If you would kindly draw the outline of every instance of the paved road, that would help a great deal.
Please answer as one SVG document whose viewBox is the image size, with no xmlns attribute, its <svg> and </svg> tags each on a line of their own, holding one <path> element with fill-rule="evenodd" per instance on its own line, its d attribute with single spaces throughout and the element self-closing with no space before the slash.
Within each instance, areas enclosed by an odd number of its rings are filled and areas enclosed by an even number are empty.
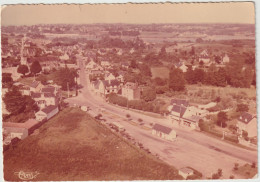
<svg viewBox="0 0 260 182">
<path fill-rule="evenodd" d="M 83 87 L 80 94 L 76 97 L 67 99 L 69 103 L 73 104 L 89 106 L 93 112 L 100 113 L 101 107 L 104 112 L 102 114 L 107 120 L 108 122 L 117 121 L 126 128 L 126 132 L 130 134 L 136 141 L 140 142 L 153 153 L 159 155 L 162 160 L 178 168 L 190 166 L 202 172 L 205 177 L 210 177 L 212 173 L 216 172 L 219 168 L 223 169 L 223 178 L 228 178 L 233 173 L 232 170 L 235 162 L 242 164 L 247 163 L 257 162 L 257 151 L 251 151 L 241 148 L 235 146 L 205 135 L 199 132 L 192 131 L 172 125 L 171 120 L 154 118 L 143 114 L 111 105 L 107 103 L 101 98 L 96 96 L 90 92 L 88 87 L 89 81 L 87 78 L 87 74 L 84 68 L 84 62 L 79 57 L 78 62 L 80 69 L 79 78 L 80 76 L 80 82 Z M 151 135 L 151 131 L 140 128 L 142 127 L 135 126 L 126 121 L 126 114 L 130 114 L 132 119 L 136 121 L 140 118 L 146 123 L 159 123 L 172 128 L 177 132 L 178 137 L 177 141 L 173 142 L 166 141 Z"/>
</svg>

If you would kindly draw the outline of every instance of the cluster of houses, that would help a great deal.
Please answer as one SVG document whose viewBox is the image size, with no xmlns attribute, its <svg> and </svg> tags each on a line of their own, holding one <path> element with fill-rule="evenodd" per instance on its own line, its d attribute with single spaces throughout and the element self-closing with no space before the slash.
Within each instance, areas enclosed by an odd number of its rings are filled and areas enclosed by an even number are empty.
<svg viewBox="0 0 260 182">
<path fill-rule="evenodd" d="M 14 141 L 18 141 L 15 138 L 22 140 L 32 133 L 36 129 L 49 119 L 54 116 L 59 112 L 59 108 L 58 106 L 60 99 L 60 97 L 59 86 L 53 85 L 49 85 L 45 86 L 40 83 L 42 82 L 37 81 L 33 81 L 29 86 L 18 83 L 16 83 L 16 84 L 23 95 L 30 95 L 37 105 L 39 109 L 39 111 L 35 113 L 35 118 L 32 118 L 27 121 L 23 123 L 19 123 L 3 122 L 3 126 L 4 145 L 8 145 L 12 143 Z"/>
<path fill-rule="evenodd" d="M 198 129 L 199 127 L 199 121 L 200 119 L 204 119 L 205 121 L 205 117 L 210 113 L 207 109 L 213 107 L 217 104 L 213 102 L 205 105 L 201 105 L 195 106 L 188 103 L 190 102 L 184 99 L 171 99 L 171 104 L 168 108 L 169 114 L 169 120 L 170 118 L 173 124 L 178 124 L 179 126 L 183 126 L 187 128 L 194 129 Z M 257 116 L 252 114 L 245 112 L 241 114 L 237 120 L 237 133 L 240 139 L 241 138 L 246 134 L 242 133 L 246 133 L 247 137 L 252 138 L 256 138 L 257 136 Z"/>
<path fill-rule="evenodd" d="M 104 97 L 109 94 L 114 93 L 122 96 L 128 99 L 129 100 L 136 100 L 140 99 L 140 96 L 141 90 L 138 86 L 137 83 L 128 82 L 124 83 L 124 72 L 120 72 L 119 71 L 118 76 L 115 76 L 110 72 L 108 70 L 111 66 L 109 62 L 105 61 L 101 61 L 100 65 L 92 60 L 89 60 L 89 61 L 86 66 L 86 69 L 89 73 L 90 77 L 94 77 L 97 79 L 91 81 L 90 86 L 90 87 L 93 92 L 94 93 L 99 96 Z"/>
<path fill-rule="evenodd" d="M 209 67 L 212 63 L 213 65 L 214 63 L 217 67 L 223 67 L 225 64 L 229 63 L 230 59 L 228 55 L 226 53 L 219 56 L 220 59 L 218 64 L 215 64 L 216 63 L 211 57 L 208 53 L 209 52 L 205 49 L 199 54 L 198 59 L 198 63 L 203 63 L 203 67 Z M 180 59 L 180 61 L 179 62 L 174 64 L 175 68 L 177 68 L 181 69 L 184 73 L 187 72 L 189 65 L 192 69 L 193 70 L 199 66 L 187 63 L 186 62 L 185 60 Z"/>
<path fill-rule="evenodd" d="M 169 117 L 172 121 L 173 123 L 177 123 L 181 126 L 184 126 L 194 129 L 198 128 L 198 124 L 200 119 L 204 118 L 209 112 L 207 109 L 208 107 L 212 107 L 212 105 L 206 105 L 203 107 L 191 105 L 190 106 L 189 101 L 188 101 L 184 99 L 173 99 L 171 100 L 171 104 L 168 108 L 169 113 Z"/>
</svg>

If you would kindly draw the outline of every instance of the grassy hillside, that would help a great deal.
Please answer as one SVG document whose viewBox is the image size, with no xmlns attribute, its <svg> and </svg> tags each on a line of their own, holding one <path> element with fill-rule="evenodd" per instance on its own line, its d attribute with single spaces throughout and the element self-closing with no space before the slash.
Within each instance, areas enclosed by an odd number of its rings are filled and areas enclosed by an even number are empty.
<svg viewBox="0 0 260 182">
<path fill-rule="evenodd" d="M 4 178 L 8 181 L 19 180 L 18 176 L 13 173 L 18 171 L 32 172 L 37 171 L 40 173 L 34 180 L 44 180 L 48 181 L 53 180 L 60 180 L 64 181 L 69 180 L 152 180 L 181 179 L 175 168 L 164 163 L 153 156 L 147 154 L 111 132 L 110 130 L 95 121 L 89 116 L 81 110 L 74 108 L 67 108 L 46 123 L 37 131 L 32 135 L 19 143 L 14 149 L 10 149 L 4 153 Z"/>
</svg>

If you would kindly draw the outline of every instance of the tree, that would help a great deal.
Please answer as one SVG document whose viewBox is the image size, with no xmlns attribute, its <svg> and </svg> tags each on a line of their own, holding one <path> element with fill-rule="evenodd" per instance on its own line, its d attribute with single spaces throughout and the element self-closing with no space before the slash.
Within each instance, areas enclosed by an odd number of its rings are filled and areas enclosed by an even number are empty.
<svg viewBox="0 0 260 182">
<path fill-rule="evenodd" d="M 26 65 L 19 65 L 18 70 L 17 68 L 17 72 L 23 74 L 25 77 L 25 74 L 29 72 L 28 66 Z"/>
<path fill-rule="evenodd" d="M 18 87 L 14 86 L 12 87 L 11 87 L 5 95 L 3 99 L 4 102 L 6 106 L 6 108 L 10 113 L 15 115 L 19 114 L 23 112 L 37 111 L 38 109 L 37 105 L 36 105 L 34 100 L 29 96 L 23 96 L 19 90 Z"/>
<path fill-rule="evenodd" d="M 135 60 L 133 59 L 132 58 L 130 65 L 130 67 L 135 68 L 137 68 L 137 64 Z"/>
<path fill-rule="evenodd" d="M 30 70 L 33 75 L 35 75 L 43 70 L 42 69 L 42 68 L 39 62 L 40 61 L 34 61 L 31 66 L 30 69 Z"/>
<path fill-rule="evenodd" d="M 157 78 L 153 78 L 155 79 L 153 80 L 156 85 L 159 86 L 164 86 L 166 83 L 166 81 L 159 77 L 155 77 Z"/>
<path fill-rule="evenodd" d="M 227 126 L 226 122 L 228 119 L 226 112 L 220 111 L 217 115 L 217 125 L 222 127 L 222 128 Z"/>
<path fill-rule="evenodd" d="M 216 63 L 219 64 L 221 63 L 221 57 L 217 55 L 217 56 L 214 57 Z"/>
<path fill-rule="evenodd" d="M 233 170 L 238 170 L 238 168 L 239 164 L 237 163 L 235 163 L 234 166 Z"/>
<path fill-rule="evenodd" d="M 173 68 L 170 70 L 169 79 L 169 88 L 173 90 L 174 91 L 181 91 L 185 90 L 185 82 L 184 75 L 182 71 L 183 70 L 181 70 L 177 68 Z"/>
<path fill-rule="evenodd" d="M 253 80 L 253 76 L 254 74 L 251 68 L 248 67 L 244 69 L 243 74 L 243 78 L 242 83 L 243 81 L 243 87 L 248 88 L 250 88 L 251 85 Z"/>
<path fill-rule="evenodd" d="M 195 82 L 194 75 L 194 71 L 193 71 L 191 66 L 189 66 L 186 73 L 185 72 L 185 77 L 186 81 L 190 84 L 194 84 Z"/>
<path fill-rule="evenodd" d="M 204 77 L 205 73 L 202 69 L 196 68 L 193 73 L 194 73 L 193 78 L 195 83 L 199 83 L 198 82 L 202 83 L 204 81 Z"/>
<path fill-rule="evenodd" d="M 158 58 L 165 58 L 167 56 L 166 47 L 167 46 L 163 46 L 160 51 L 158 56 L 160 57 Z"/>
<path fill-rule="evenodd" d="M 141 69 L 141 74 L 146 76 L 151 77 L 152 75 L 151 71 L 150 66 L 149 66 L 146 64 L 141 64 L 139 67 L 140 71 Z"/>
<path fill-rule="evenodd" d="M 254 161 L 251 165 L 251 168 L 256 168 L 256 163 Z"/>
<path fill-rule="evenodd" d="M 149 88 L 147 89 L 145 89 L 142 93 L 142 99 L 147 102 L 152 101 L 156 99 L 156 93 L 155 89 Z"/>
<path fill-rule="evenodd" d="M 69 89 L 75 86 L 76 86 L 77 82 L 76 84 L 75 77 L 79 76 L 78 75 L 77 72 L 78 71 L 74 69 L 70 69 L 66 67 L 64 68 L 62 68 L 58 70 L 55 74 L 55 76 L 54 81 L 63 88 L 61 89 L 63 90 L 67 90 L 69 86 Z"/>
<path fill-rule="evenodd" d="M 2 73 L 2 81 L 3 85 L 1 86 L 5 87 L 8 87 L 12 85 L 13 81 L 12 76 L 11 78 L 11 73 Z"/>
<path fill-rule="evenodd" d="M 191 48 L 190 54 L 192 55 L 195 55 L 195 49 L 193 45 Z"/>
<path fill-rule="evenodd" d="M 236 112 L 241 112 L 239 113 L 248 112 L 249 108 L 248 105 L 244 104 L 237 104 Z"/>
<path fill-rule="evenodd" d="M 222 174 L 222 169 L 218 169 L 218 174 L 221 178 Z"/>
<path fill-rule="evenodd" d="M 216 73 L 215 71 L 216 76 L 215 74 L 216 86 L 220 86 L 222 87 L 226 86 L 227 82 L 226 79 L 226 75 L 227 75 L 225 70 L 224 68 L 220 68 Z"/>
</svg>

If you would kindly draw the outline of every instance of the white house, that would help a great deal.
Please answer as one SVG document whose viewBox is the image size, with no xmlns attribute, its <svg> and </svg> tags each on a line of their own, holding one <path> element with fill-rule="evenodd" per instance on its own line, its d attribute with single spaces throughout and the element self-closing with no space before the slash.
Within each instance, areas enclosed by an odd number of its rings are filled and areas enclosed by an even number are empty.
<svg viewBox="0 0 260 182">
<path fill-rule="evenodd" d="M 100 64 L 102 67 L 107 68 L 111 66 L 109 62 L 107 61 L 101 61 Z"/>
<path fill-rule="evenodd" d="M 105 80 L 112 81 L 110 80 L 115 80 L 117 78 L 111 73 L 109 73 L 105 75 Z"/>
<path fill-rule="evenodd" d="M 62 59 L 60 60 L 69 60 L 69 57 L 67 53 L 66 53 L 58 58 Z"/>
<path fill-rule="evenodd" d="M 36 119 L 37 121 L 41 121 L 46 118 L 48 120 L 59 112 L 59 110 L 57 106 L 51 105 L 49 106 L 48 106 L 41 110 L 36 113 L 35 112 Z"/>
<path fill-rule="evenodd" d="M 244 112 L 246 113 L 244 113 L 238 118 L 237 127 L 238 128 L 237 131 L 241 136 L 243 132 L 244 131 L 248 133 L 248 137 L 256 137 L 257 135 L 257 119 L 256 115 L 254 115 Z"/>
<path fill-rule="evenodd" d="M 208 64 L 210 62 L 210 58 L 208 53 L 207 50 L 203 50 L 200 55 L 199 58 L 199 63 L 201 60 L 204 64 Z"/>
<path fill-rule="evenodd" d="M 170 128 L 167 127 L 159 124 L 155 124 L 152 129 L 152 134 L 160 137 L 160 138 L 168 140 L 173 141 L 176 139 L 176 135 L 177 136 L 175 131 Z"/>
<path fill-rule="evenodd" d="M 43 93 L 36 93 L 32 92 L 31 95 L 31 96 L 35 101 L 40 109 L 42 109 L 46 107 L 46 106 L 55 105 L 57 104 L 57 97 L 52 93 L 47 93 L 49 92 Z"/>
<path fill-rule="evenodd" d="M 90 61 L 89 61 L 85 67 L 87 70 L 90 70 L 97 66 L 97 63 L 92 60 Z"/>
<path fill-rule="evenodd" d="M 178 170 L 179 175 L 180 175 L 185 179 L 187 179 L 187 177 L 193 175 L 194 173 L 194 171 L 192 169 L 185 167 Z"/>
<path fill-rule="evenodd" d="M 140 89 L 139 89 L 137 84 L 135 83 L 127 82 L 122 88 L 122 96 L 128 99 L 129 100 L 136 100 L 140 99 Z"/>
<path fill-rule="evenodd" d="M 183 61 L 181 61 L 177 63 L 176 62 L 175 67 L 180 69 L 184 72 L 187 72 L 188 68 L 189 67 L 185 65 Z"/>
<path fill-rule="evenodd" d="M 229 63 L 230 60 L 227 54 L 225 54 L 225 55 L 222 59 L 222 63 L 225 64 L 225 63 Z"/>
<path fill-rule="evenodd" d="M 92 91 L 93 89 L 95 93 L 101 96 L 104 96 L 111 93 L 118 93 L 118 92 L 120 89 L 120 82 L 117 80 L 98 80 L 91 83 L 91 85 Z"/>
<path fill-rule="evenodd" d="M 124 75 L 121 73 L 119 73 L 119 74 L 116 78 L 118 81 L 123 82 L 124 82 Z"/>
</svg>

